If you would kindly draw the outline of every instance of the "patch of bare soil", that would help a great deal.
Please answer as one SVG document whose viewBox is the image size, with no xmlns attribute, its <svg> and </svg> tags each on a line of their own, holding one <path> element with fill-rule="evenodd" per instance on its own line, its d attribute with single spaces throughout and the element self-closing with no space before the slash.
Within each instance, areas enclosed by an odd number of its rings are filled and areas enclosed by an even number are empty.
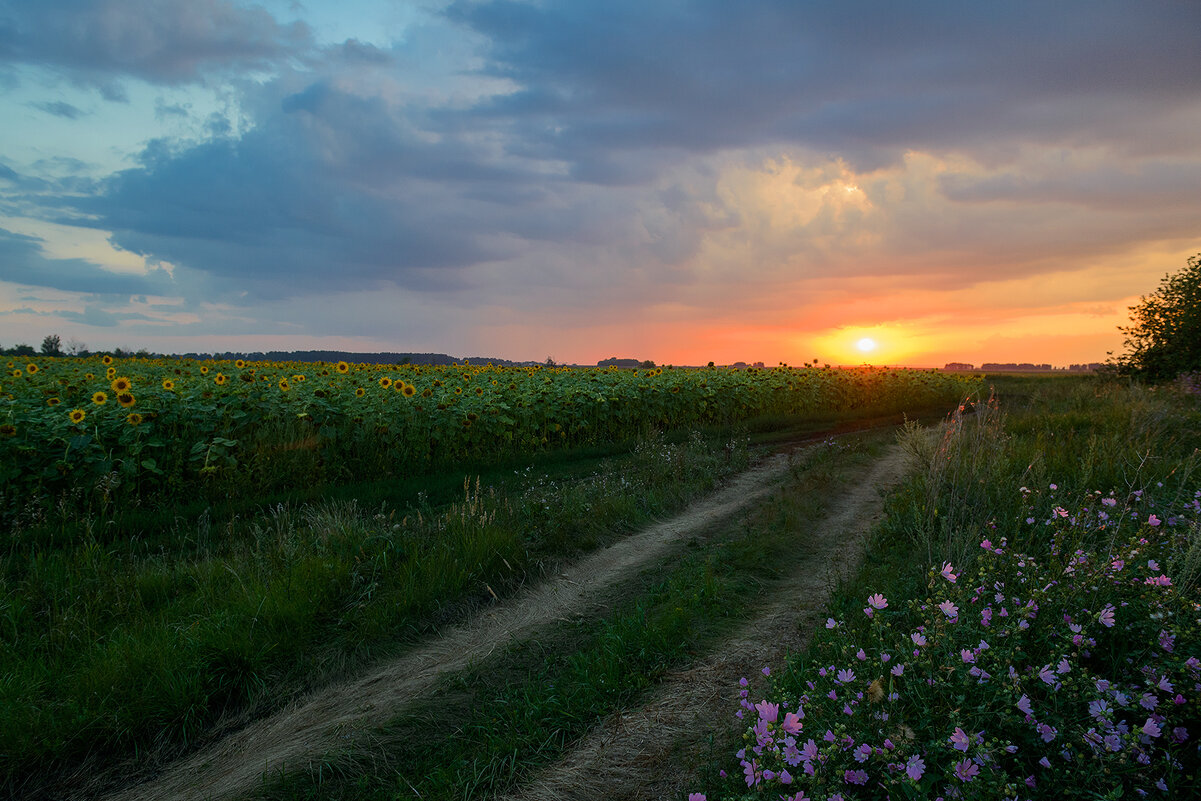
<svg viewBox="0 0 1201 801">
<path fill-rule="evenodd" d="M 738 705 L 739 678 L 752 676 L 766 666 L 781 663 L 786 651 L 796 651 L 808 642 L 836 580 L 849 575 L 862 559 L 866 535 L 882 514 L 882 495 L 899 482 L 905 470 L 905 455 L 896 447 L 871 467 L 858 483 L 848 487 L 837 509 L 822 522 L 815 552 L 776 590 L 772 604 L 747 624 L 744 633 L 720 645 L 709 659 L 669 676 L 642 707 L 608 717 L 560 762 L 541 772 L 509 801 L 562 801 L 566 799 L 684 799 L 695 787 L 696 759 L 706 751 L 706 734 L 722 726 Z M 730 760 L 729 754 L 717 754 L 724 763 Z"/>
<path fill-rule="evenodd" d="M 259 785 L 263 776 L 300 766 L 322 753 L 351 744 L 395 716 L 411 700 L 429 693 L 442 675 L 478 661 L 512 641 L 526 638 L 554 620 L 580 614 L 604 595 L 605 590 L 629 574 L 664 557 L 670 548 L 742 509 L 774 488 L 786 473 L 791 457 L 782 453 L 761 462 L 709 498 L 668 521 L 656 525 L 576 562 L 557 578 L 525 591 L 398 659 L 376 666 L 357 679 L 327 688 L 271 716 L 251 724 L 204 749 L 173 764 L 154 779 L 107 796 L 106 801 L 158 801 L 162 799 L 219 801 L 242 795 Z"/>
</svg>

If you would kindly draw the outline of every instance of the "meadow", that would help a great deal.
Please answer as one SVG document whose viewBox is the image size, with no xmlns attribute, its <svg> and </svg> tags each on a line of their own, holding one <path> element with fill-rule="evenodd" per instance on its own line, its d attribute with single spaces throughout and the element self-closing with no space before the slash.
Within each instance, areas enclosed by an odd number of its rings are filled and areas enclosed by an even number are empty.
<svg viewBox="0 0 1201 801">
<path fill-rule="evenodd" d="M 861 572 L 840 589 L 810 647 L 742 681 L 739 705 L 730 710 L 737 741 L 696 783 L 690 801 L 703 799 L 1066 798 L 1099 799 L 1196 797 L 1201 790 L 1201 474 L 1201 403 L 1188 384 L 1147 387 L 1110 381 L 1000 378 L 1000 397 L 981 399 L 952 415 L 938 437 L 910 426 L 899 437 L 919 467 L 903 489 L 894 495 Z"/>
<path fill-rule="evenodd" d="M 401 653 L 421 638 L 536 580 L 561 563 L 620 537 L 647 520 L 673 512 L 746 467 L 755 449 L 747 432 L 769 439 L 782 429 L 955 404 L 973 385 L 973 378 L 909 370 L 789 368 L 762 370 L 579 370 L 461 365 L 449 368 L 109 359 L 14 361 L 0 386 L 0 517 L 6 533 L 0 551 L 0 787 L 15 797 L 55 796 L 93 773 L 116 783 L 143 772 L 380 658 Z"/>
</svg>

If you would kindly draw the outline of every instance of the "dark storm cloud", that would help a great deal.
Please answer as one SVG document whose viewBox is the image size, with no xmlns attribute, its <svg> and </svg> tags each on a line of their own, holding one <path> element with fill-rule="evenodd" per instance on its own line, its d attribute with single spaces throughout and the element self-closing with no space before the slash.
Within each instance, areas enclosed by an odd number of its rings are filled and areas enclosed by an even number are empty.
<svg viewBox="0 0 1201 801">
<path fill-rule="evenodd" d="M 193 267 L 238 283 L 255 297 L 283 296 L 335 285 L 350 288 L 386 281 L 421 287 L 448 287 L 456 284 L 452 269 L 506 255 L 506 247 L 485 242 L 486 237 L 507 229 L 497 221 L 513 205 L 511 194 L 493 201 L 468 197 L 460 190 L 522 182 L 520 172 L 494 164 L 462 143 L 426 143 L 380 99 L 354 97 L 321 82 L 281 98 L 274 110 L 264 112 L 258 126 L 237 140 L 219 139 L 182 149 L 162 140 L 150 143 L 140 156 L 141 167 L 114 174 L 98 197 L 79 200 L 78 209 L 95 217 L 90 224 L 113 233 L 113 241 L 126 250 Z"/>
<path fill-rule="evenodd" d="M 155 270 L 145 275 L 118 274 L 106 271 L 83 259 L 56 259 L 45 256 L 41 249 L 42 239 L 0 229 L 0 281 L 88 294 L 126 296 L 139 294 L 170 295 L 177 291 L 165 270 Z"/>
<path fill-rule="evenodd" d="M 1136 99 L 1143 107 L 1169 107 L 1185 99 L 1196 100 L 1201 89 L 1201 50 L 1195 46 L 1195 32 L 1201 29 L 1201 5 L 1167 0 L 1132 7 L 1125 2 L 968 4 L 956 2 L 729 3 L 721 1 L 648 4 L 634 0 L 613 0 L 600 15 L 593 5 L 564 1 L 535 4 L 502 1 L 454 3 L 446 14 L 489 40 L 487 73 L 515 81 L 522 89 L 472 113 L 519 119 L 527 140 L 577 164 L 581 172 L 600 171 L 618 154 L 648 148 L 680 148 L 695 151 L 783 142 L 835 153 L 861 166 L 872 166 L 909 148 L 969 149 L 1019 135 L 1026 142 L 1054 142 L 1082 136 L 1097 141 L 1119 141 L 1123 135 L 1109 125 Z"/>
<path fill-rule="evenodd" d="M 108 100 L 122 100 L 125 94 L 117 81 L 129 76 L 157 84 L 178 85 L 199 80 L 207 73 L 271 69 L 312 47 L 311 32 L 302 22 L 282 26 L 264 8 L 246 7 L 224 0 L 191 0 L 182 3 L 153 0 L 0 0 L 0 62 L 50 67 L 67 72 L 76 83 L 98 87 Z"/>
</svg>

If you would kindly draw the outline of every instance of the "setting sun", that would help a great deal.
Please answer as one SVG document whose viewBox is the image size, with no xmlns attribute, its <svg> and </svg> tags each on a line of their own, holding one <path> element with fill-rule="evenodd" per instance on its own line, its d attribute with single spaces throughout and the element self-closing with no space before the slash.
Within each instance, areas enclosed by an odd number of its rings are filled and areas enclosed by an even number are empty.
<svg viewBox="0 0 1201 801">
<path fill-rule="evenodd" d="M 870 352 L 876 349 L 877 345 L 876 341 L 873 339 L 865 336 L 857 341 L 856 346 L 859 351 L 866 353 Z"/>
</svg>

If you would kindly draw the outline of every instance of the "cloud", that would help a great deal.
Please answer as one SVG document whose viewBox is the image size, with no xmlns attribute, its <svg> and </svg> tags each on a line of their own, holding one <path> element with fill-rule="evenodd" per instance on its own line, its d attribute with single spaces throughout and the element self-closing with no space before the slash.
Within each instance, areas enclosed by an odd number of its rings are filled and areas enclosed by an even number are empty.
<svg viewBox="0 0 1201 801">
<path fill-rule="evenodd" d="M 71 74 L 89 67 L 97 81 L 135 76 L 162 85 L 227 78 L 225 112 L 159 104 L 159 117 L 188 113 L 207 139 L 153 139 L 123 169 L 92 185 L 43 184 L 36 199 L 48 213 L 107 231 L 117 247 L 177 267 L 142 278 L 142 292 L 224 303 L 239 331 L 292 331 L 299 321 L 340 336 L 415 332 L 393 317 L 511 333 L 536 321 L 535 346 L 548 330 L 578 326 L 612 334 L 628 320 L 685 324 L 751 315 L 770 328 L 809 313 L 840 292 L 957 291 L 990 281 L 1027 278 L 1058 268 L 1078 277 L 1087 266 L 1194 235 L 1200 214 L 1201 146 L 1192 134 L 1201 115 L 1201 55 L 1190 35 L 1201 27 L 1201 6 L 1153 1 L 1135 13 L 1115 2 L 991 6 L 943 3 L 649 3 L 613 0 L 604 7 L 575 3 L 457 2 L 385 48 L 350 39 L 315 54 L 307 31 L 281 26 L 263 11 L 207 0 L 193 7 L 158 3 L 164 51 L 133 46 L 119 59 L 109 36 L 70 62 L 32 32 L 17 38 Z M 45 286 L 105 286 L 134 281 L 77 261 L 44 259 L 35 240 L 0 239 Z M 109 0 L 80 12 L 94 21 L 143 7 Z M 0 34 L 0 60 L 17 61 L 8 28 Z M 230 77 L 269 67 L 273 76 L 253 81 Z"/>
<path fill-rule="evenodd" d="M 72 104 L 61 101 L 33 103 L 30 105 L 52 115 L 73 120 L 85 115 L 87 113 Z"/>
<path fill-rule="evenodd" d="M 165 270 L 157 269 L 143 275 L 109 272 L 84 259 L 48 259 L 42 252 L 41 239 L 0 229 L 0 280 L 11 283 L 98 295 L 133 295 L 137 294 L 168 295 L 177 294 L 179 290 Z"/>
<path fill-rule="evenodd" d="M 908 149 L 972 151 L 1014 138 L 1047 144 L 1087 140 L 1116 146 L 1143 137 L 1121 119 L 1135 101 L 1142 115 L 1198 100 L 1201 60 L 1192 33 L 1201 27 L 1201 5 L 1166 1 L 1144 5 L 1136 15 L 1122 2 L 1005 5 L 1001 7 L 942 2 L 897 5 L 881 1 L 841 3 L 709 2 L 649 5 L 633 0 L 607 2 L 603 16 L 579 3 L 461 2 L 449 6 L 447 16 L 488 41 L 485 73 L 510 79 L 522 89 L 469 113 L 517 119 L 530 142 L 571 162 L 582 177 L 599 180 L 618 170 L 623 155 L 645 150 L 693 152 L 781 143 L 835 153 L 861 169 L 893 163 Z"/>
<path fill-rule="evenodd" d="M 283 26 L 262 7 L 245 7 L 226 0 L 50 0 L 34 3 L 11 0 L 0 5 L 0 63 L 47 67 L 67 73 L 77 84 L 97 87 L 108 100 L 124 100 L 120 79 L 135 78 L 159 85 L 178 85 L 200 81 L 210 74 L 236 71 L 269 71 L 314 48 L 310 29 L 300 21 Z"/>
</svg>

